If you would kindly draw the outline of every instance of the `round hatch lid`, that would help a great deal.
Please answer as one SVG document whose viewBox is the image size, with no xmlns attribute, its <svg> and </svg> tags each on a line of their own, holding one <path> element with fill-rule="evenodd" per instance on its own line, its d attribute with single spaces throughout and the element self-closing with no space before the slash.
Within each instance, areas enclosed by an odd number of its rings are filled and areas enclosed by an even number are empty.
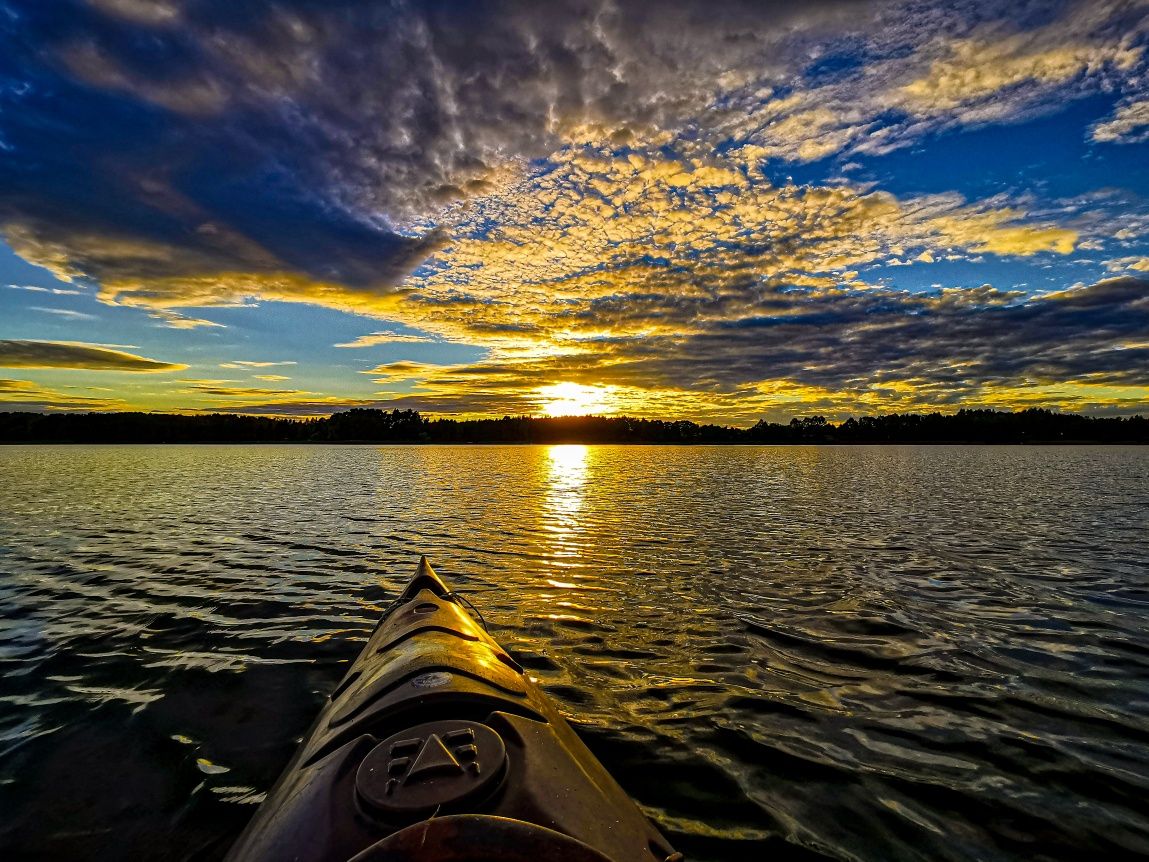
<svg viewBox="0 0 1149 862">
<path fill-rule="evenodd" d="M 392 735 L 373 748 L 359 766 L 356 778 L 356 790 L 361 801 L 381 815 L 402 819 L 430 812 L 437 808 L 454 809 L 469 801 L 480 801 L 496 788 L 506 769 L 506 750 L 503 740 L 493 729 L 479 722 L 456 720 L 445 720 L 422 724 Z"/>
</svg>

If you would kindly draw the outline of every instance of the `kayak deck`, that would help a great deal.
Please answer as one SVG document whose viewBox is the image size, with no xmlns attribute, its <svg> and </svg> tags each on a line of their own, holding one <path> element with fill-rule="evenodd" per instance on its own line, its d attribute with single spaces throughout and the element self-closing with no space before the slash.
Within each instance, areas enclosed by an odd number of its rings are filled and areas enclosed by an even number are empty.
<svg viewBox="0 0 1149 862">
<path fill-rule="evenodd" d="M 403 860 L 512 860 L 559 862 L 621 862 L 681 859 L 582 742 L 520 665 L 480 627 L 423 558 L 412 581 L 384 614 L 366 646 L 330 697 L 301 747 L 229 855 L 234 862 L 292 859 L 302 862 L 399 862 Z"/>
</svg>

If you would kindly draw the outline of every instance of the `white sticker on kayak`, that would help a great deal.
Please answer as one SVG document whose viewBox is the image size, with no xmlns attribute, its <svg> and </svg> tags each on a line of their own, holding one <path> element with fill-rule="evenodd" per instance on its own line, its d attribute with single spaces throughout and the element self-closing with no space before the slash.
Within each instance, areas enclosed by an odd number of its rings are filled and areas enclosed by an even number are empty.
<svg viewBox="0 0 1149 862">
<path fill-rule="evenodd" d="M 411 684 L 417 688 L 434 688 L 446 685 L 452 680 L 452 674 L 444 672 L 431 672 L 416 677 L 411 680 Z"/>
</svg>

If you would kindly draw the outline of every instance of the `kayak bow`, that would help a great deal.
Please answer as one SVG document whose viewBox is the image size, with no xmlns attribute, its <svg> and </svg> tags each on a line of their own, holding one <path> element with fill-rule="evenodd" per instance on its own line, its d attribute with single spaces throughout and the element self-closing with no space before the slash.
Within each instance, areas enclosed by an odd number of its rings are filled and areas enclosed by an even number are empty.
<svg viewBox="0 0 1149 862">
<path fill-rule="evenodd" d="M 582 742 L 520 665 L 473 620 L 423 557 L 412 581 L 384 614 L 365 647 L 325 705 L 309 735 L 228 856 L 230 862 L 268 862 L 291 859 L 300 862 L 604 862 L 671 862 L 680 858 Z"/>
</svg>

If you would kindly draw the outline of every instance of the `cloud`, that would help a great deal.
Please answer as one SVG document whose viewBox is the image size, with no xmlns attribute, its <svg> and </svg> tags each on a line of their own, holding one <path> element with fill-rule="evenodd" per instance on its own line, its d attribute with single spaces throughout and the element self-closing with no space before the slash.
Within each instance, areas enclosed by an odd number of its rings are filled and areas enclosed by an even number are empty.
<svg viewBox="0 0 1149 862">
<path fill-rule="evenodd" d="M 350 342 L 340 343 L 333 345 L 338 348 L 363 348 L 392 343 L 418 343 L 433 342 L 438 339 L 423 335 L 398 333 L 391 331 L 379 331 L 360 336 Z"/>
<path fill-rule="evenodd" d="M 181 15 L 182 0 L 85 0 L 88 4 L 110 15 L 119 16 L 131 21 L 149 25 L 171 25 L 179 22 Z"/>
<path fill-rule="evenodd" d="M 116 398 L 85 396 L 56 390 L 31 381 L 0 378 L 0 409 L 4 410 L 41 412 L 46 411 L 102 411 L 123 409 L 127 406 L 122 399 Z M 95 391 L 87 387 L 85 391 Z"/>
<path fill-rule="evenodd" d="M 435 371 L 449 366 L 405 360 L 382 364 L 360 372 L 360 373 L 390 379 L 407 379 L 422 376 L 431 371 Z"/>
<path fill-rule="evenodd" d="M 757 310 L 735 319 L 711 321 L 686 334 L 668 333 L 597 343 L 593 351 L 496 359 L 468 366 L 426 366 L 405 363 L 379 382 L 416 384 L 415 392 L 394 394 L 393 404 L 453 414 L 493 409 L 508 413 L 536 412 L 545 400 L 543 386 L 566 381 L 610 388 L 612 404 L 602 412 L 688 416 L 746 422 L 767 414 L 781 419 L 796 409 L 844 415 L 877 410 L 920 410 L 964 406 L 1039 403 L 1071 409 L 1107 408 L 1142 409 L 1149 399 L 1149 280 L 1125 277 L 1035 297 L 985 287 L 920 294 L 880 289 L 836 291 L 774 287 L 760 293 Z"/>
<path fill-rule="evenodd" d="M 98 282 L 101 301 L 148 308 L 169 327 L 219 325 L 174 309 L 242 304 L 252 298 L 313 303 L 385 318 L 405 289 L 404 281 L 449 242 L 456 210 L 513 191 L 539 160 L 589 142 L 648 153 L 666 145 L 691 159 L 732 142 L 743 148 L 742 162 L 773 156 L 802 161 L 850 150 L 902 146 L 941 124 L 1014 119 L 1058 87 L 1092 91 L 1130 74 L 1140 59 L 1135 27 L 1119 32 L 1119 3 L 1079 4 L 1035 27 L 1042 15 L 991 2 L 978 7 L 824 0 L 808 3 L 682 0 L 662 5 L 656 17 L 639 0 L 566 0 L 545 5 L 498 1 L 448 10 L 433 4 L 367 2 L 331 6 L 293 0 L 241 9 L 229 2 L 14 0 L 10 57 L 0 72 L 0 90 L 13 105 L 0 122 L 0 137 L 12 151 L 0 170 L 0 226 L 17 252 L 68 280 Z M 829 77 L 810 72 L 812 58 L 835 51 L 868 61 Z"/>
<path fill-rule="evenodd" d="M 185 317 L 172 310 L 179 308 L 244 306 L 251 298 L 315 304 L 366 314 L 385 313 L 403 278 L 440 244 L 435 232 L 423 240 L 392 239 L 363 230 L 358 239 L 376 260 L 356 259 L 354 252 L 334 240 L 325 248 L 318 244 L 304 246 L 316 254 L 315 272 L 257 249 L 220 248 L 231 240 L 207 224 L 182 229 L 177 239 L 147 235 L 155 232 L 151 223 L 130 234 L 119 216 L 109 217 L 117 223 L 103 226 L 96 206 L 86 213 L 95 224 L 80 228 L 58 219 L 6 218 L 0 199 L 0 227 L 12 248 L 25 259 L 45 267 L 63 281 L 98 281 L 100 302 L 143 308 L 172 328 L 221 325 L 210 321 Z M 319 258 L 343 261 L 342 267 L 319 263 Z M 122 195 L 119 189 L 107 194 Z"/>
<path fill-rule="evenodd" d="M 69 309 L 32 306 L 30 310 L 75 320 L 94 320 L 98 319 L 96 315 L 81 312 Z"/>
<path fill-rule="evenodd" d="M 873 292 L 821 297 L 804 304 L 800 315 L 767 314 L 725 324 L 683 345 L 696 360 L 695 379 L 725 386 L 759 382 L 762 369 L 769 369 L 768 378 L 839 391 L 881 385 L 882 381 L 908 382 L 911 397 L 959 401 L 988 388 L 1024 388 L 1031 385 L 1077 381 L 1134 386 L 1149 394 L 1149 351 L 1128 349 L 1127 344 L 1149 325 L 1149 281 L 1119 277 L 1058 293 L 1028 298 L 987 288 L 895 295 Z M 665 378 L 685 371 L 677 367 L 685 357 L 649 357 L 649 372 Z"/>
<path fill-rule="evenodd" d="M 302 396 L 315 394 L 304 390 L 286 390 L 251 387 L 223 386 L 212 383 L 195 383 L 190 388 L 182 391 L 189 394 L 199 394 L 230 398 L 252 398 L 273 397 L 296 398 Z"/>
<path fill-rule="evenodd" d="M 149 311 L 151 316 L 161 321 L 164 327 L 185 330 L 206 327 L 220 327 L 224 325 L 210 320 L 192 317 L 167 309 L 160 308 Z"/>
<path fill-rule="evenodd" d="M 207 412 L 230 413 L 246 415 L 265 415 L 304 418 L 324 416 L 332 413 L 355 408 L 381 408 L 384 403 L 373 399 L 350 399 L 334 397 L 323 397 L 309 400 L 288 400 L 238 404 L 226 404 L 203 408 L 198 412 Z"/>
<path fill-rule="evenodd" d="M 1106 269 L 1111 272 L 1144 272 L 1149 273 L 1149 257 L 1126 257 L 1118 259 L 1110 260 L 1105 262 Z"/>
<path fill-rule="evenodd" d="M 280 382 L 290 380 L 291 378 L 286 376 L 273 374 L 269 374 L 267 375 L 254 375 L 254 379 L 270 382 Z"/>
<path fill-rule="evenodd" d="M 1099 142 L 1127 144 L 1138 143 L 1149 139 L 1149 98 L 1143 98 L 1120 106 L 1111 118 L 1095 125 L 1091 131 L 1092 140 Z"/>
<path fill-rule="evenodd" d="M 163 372 L 181 370 L 189 367 L 183 364 L 169 363 L 95 345 L 71 342 L 20 340 L 0 340 L 0 367 L 33 368 L 60 368 L 111 371 L 150 372 Z"/>
<path fill-rule="evenodd" d="M 905 108 L 913 113 L 926 116 L 949 113 L 961 109 L 967 119 L 971 111 L 978 121 L 994 118 L 1009 118 L 1020 102 L 1033 103 L 1047 92 L 1082 76 L 1100 73 L 1109 68 L 1126 73 L 1136 68 L 1142 57 L 1142 49 L 1117 36 L 1112 42 L 1065 40 L 1067 24 L 1060 21 L 1050 27 L 1037 31 L 986 39 L 968 39 L 946 44 L 944 56 L 932 62 L 926 74 L 903 86 L 900 91 L 906 96 Z"/>
<path fill-rule="evenodd" d="M 232 369 L 255 368 L 264 368 L 280 366 L 293 366 L 298 364 L 297 361 L 256 361 L 234 360 L 223 363 L 218 367 Z"/>
<path fill-rule="evenodd" d="M 11 0 L 2 90 L 14 109 L 4 111 L 0 136 L 9 152 L 0 170 L 0 225 L 17 253 L 67 279 L 98 281 L 103 301 L 163 309 L 231 304 L 252 297 L 314 303 L 379 315 L 402 280 L 443 241 L 432 221 L 445 205 L 489 192 L 580 130 L 596 128 L 623 140 L 632 128 L 661 128 L 702 111 L 730 63 L 757 69 L 791 37 L 846 20 L 844 2 L 813 2 L 800 11 L 785 3 L 731 2 L 721 5 L 680 0 L 651 17 L 640 2 L 489 3 L 462 9 L 412 3 L 369 2 L 331 6 L 294 0 L 242 8 L 230 2 L 59 1 Z M 683 29 L 697 37 L 683 45 Z"/>
<path fill-rule="evenodd" d="M 33 292 L 49 293 L 55 295 L 81 295 L 85 292 L 81 290 L 58 288 L 49 288 L 33 285 L 24 285 L 10 284 L 6 286 L 11 289 Z"/>
<path fill-rule="evenodd" d="M 1065 4 L 1061 9 L 1034 7 L 1036 16 L 1016 8 L 1006 15 L 998 5 L 886 6 L 885 28 L 871 34 L 864 47 L 869 61 L 850 72 L 824 80 L 803 82 L 781 97 L 751 85 L 730 97 L 732 105 L 720 129 L 761 157 L 804 163 L 839 154 L 883 154 L 915 144 L 928 135 L 956 127 L 1018 122 L 1062 109 L 1066 102 L 1118 88 L 1136 86 L 1143 72 L 1146 18 L 1130 15 L 1125 3 L 1099 2 Z M 1031 17 L 1047 20 L 1034 27 Z"/>
<path fill-rule="evenodd" d="M 997 256 L 1043 266 L 1119 233 L 1097 212 L 1124 208 L 1121 230 L 1141 230 L 1140 203 L 1038 204 L 1032 195 L 893 194 L 865 178 L 864 157 L 923 143 L 956 128 L 1028 119 L 1085 96 L 1109 93 L 1117 111 L 1091 132 L 1097 141 L 1139 136 L 1145 18 L 1126 3 L 715 2 L 683 0 L 651 6 L 637 0 L 431 4 L 369 0 L 357 3 L 101 0 L 9 0 L 0 78 L 0 229 L 17 252 L 110 304 L 142 308 L 167 327 L 219 326 L 184 311 L 276 300 L 322 305 L 416 328 L 418 335 L 377 330 L 336 346 L 349 349 L 425 340 L 461 342 L 488 350 L 484 361 L 459 367 L 395 362 L 367 370 L 395 403 L 494 411 L 538 408 L 540 387 L 566 382 L 609 386 L 616 405 L 739 416 L 805 399 L 812 405 L 944 403 L 1066 385 L 1108 386 L 1141 385 L 1126 321 L 1142 319 L 1130 294 L 1094 286 L 1098 306 L 982 288 L 925 295 L 894 290 L 868 275 L 879 267 L 905 265 L 904 274 Z M 785 180 L 794 164 L 837 158 L 832 180 Z M 249 370 L 289 363 L 225 361 L 222 368 Z M 296 398 L 300 411 L 323 402 Z"/>
<path fill-rule="evenodd" d="M 719 322 L 756 313 L 763 301 L 775 302 L 774 289 L 840 290 L 868 287 L 858 274 L 861 267 L 906 257 L 1066 254 L 1073 250 L 1078 236 L 1073 229 L 1030 219 L 1024 210 L 994 201 L 968 202 L 956 194 L 900 199 L 885 192 L 869 192 L 849 186 L 774 185 L 740 150 L 707 159 L 587 146 L 569 148 L 512 188 L 462 211 L 451 232 L 456 238 L 407 282 L 411 290 L 392 312 L 408 323 L 447 339 L 483 344 L 498 351 L 575 353 L 599 350 L 605 340 L 687 336 Z"/>
</svg>

